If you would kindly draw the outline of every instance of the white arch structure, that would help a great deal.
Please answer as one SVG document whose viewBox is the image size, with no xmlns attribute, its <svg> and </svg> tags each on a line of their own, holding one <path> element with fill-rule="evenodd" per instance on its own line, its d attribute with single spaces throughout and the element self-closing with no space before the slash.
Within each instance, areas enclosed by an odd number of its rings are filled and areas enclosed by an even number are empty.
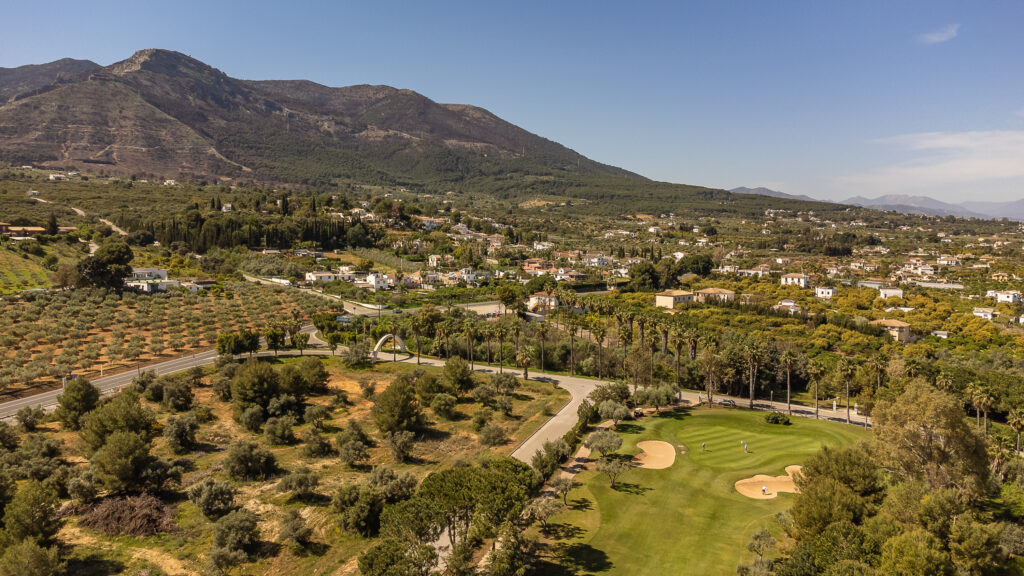
<svg viewBox="0 0 1024 576">
<path fill-rule="evenodd" d="M 385 334 L 377 343 L 372 352 L 371 357 L 374 362 L 376 362 L 378 358 L 378 354 L 384 345 L 388 340 L 393 338 L 395 343 L 397 344 L 401 352 L 405 353 L 407 352 L 407 348 L 401 337 L 397 335 L 392 336 L 392 334 Z"/>
</svg>

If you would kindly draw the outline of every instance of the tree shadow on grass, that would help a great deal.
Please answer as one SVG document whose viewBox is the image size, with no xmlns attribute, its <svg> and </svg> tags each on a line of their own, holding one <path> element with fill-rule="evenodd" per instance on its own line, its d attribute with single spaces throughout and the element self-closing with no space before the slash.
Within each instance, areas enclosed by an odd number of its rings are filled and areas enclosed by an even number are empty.
<svg viewBox="0 0 1024 576">
<path fill-rule="evenodd" d="M 452 433 L 441 429 L 430 427 L 426 427 L 420 433 L 419 440 L 426 441 L 434 440 L 439 441 L 443 441 L 451 437 Z"/>
<path fill-rule="evenodd" d="M 541 530 L 545 535 L 554 540 L 568 540 L 577 538 L 583 535 L 585 530 L 581 527 L 566 523 L 549 523 Z"/>
<path fill-rule="evenodd" d="M 683 420 L 691 416 L 692 408 L 686 407 L 680 407 L 672 410 L 667 410 L 654 414 L 655 417 L 664 419 Z"/>
<path fill-rule="evenodd" d="M 643 495 L 647 492 L 652 490 L 652 488 L 642 486 L 638 484 L 634 483 L 618 481 L 612 489 L 617 491 L 634 495 Z"/>
<path fill-rule="evenodd" d="M 104 557 L 100 552 L 90 552 L 88 555 L 81 558 L 73 558 L 68 560 L 65 573 L 83 576 L 111 576 L 123 573 L 126 567 L 123 563 Z"/>
<path fill-rule="evenodd" d="M 577 474 L 584 469 L 589 461 L 589 459 L 585 457 L 576 457 L 559 467 L 561 470 L 573 474 Z"/>
<path fill-rule="evenodd" d="M 610 570 L 613 566 L 606 553 L 588 544 L 582 543 L 576 543 L 566 544 L 562 543 L 555 546 L 554 553 L 557 563 L 564 570 L 553 574 L 571 574 L 603 572 Z"/>
<path fill-rule="evenodd" d="M 273 542 L 264 540 L 260 540 L 257 546 L 256 554 L 254 555 L 260 558 L 273 558 L 279 555 L 283 547 L 280 543 Z"/>
<path fill-rule="evenodd" d="M 327 506 L 331 501 L 331 497 L 327 495 L 317 492 L 310 493 L 312 494 L 302 496 L 294 495 L 289 496 L 289 501 L 297 502 L 313 506 Z"/>
<path fill-rule="evenodd" d="M 584 497 L 573 499 L 569 499 L 569 509 L 576 511 L 584 511 L 593 509 L 593 504 L 590 499 Z"/>
<path fill-rule="evenodd" d="M 632 423 L 626 422 L 620 422 L 614 429 L 616 432 L 624 434 L 639 434 L 645 430 L 644 427 Z"/>
<path fill-rule="evenodd" d="M 324 555 L 329 550 L 330 546 L 322 542 L 308 541 L 299 546 L 297 550 L 293 549 L 294 552 L 297 556 L 304 557 L 314 556 L 319 557 Z"/>
</svg>

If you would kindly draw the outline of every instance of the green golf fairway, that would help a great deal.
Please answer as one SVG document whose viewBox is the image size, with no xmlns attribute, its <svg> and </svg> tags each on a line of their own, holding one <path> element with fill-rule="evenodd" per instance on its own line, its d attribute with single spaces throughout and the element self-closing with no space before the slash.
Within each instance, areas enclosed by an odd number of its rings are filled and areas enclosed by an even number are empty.
<svg viewBox="0 0 1024 576">
<path fill-rule="evenodd" d="M 823 445 L 836 446 L 849 444 L 869 436 L 869 432 L 849 425 L 797 418 L 789 426 L 766 424 L 763 412 L 719 408 L 667 413 L 620 424 L 620 433 L 624 441 L 619 453 L 638 454 L 637 441 L 659 440 L 686 447 L 686 455 L 678 452 L 673 466 L 662 470 L 632 469 L 619 478 L 615 489 L 609 488 L 607 475 L 587 470 L 576 477 L 578 485 L 569 495 L 570 511 L 552 518 L 552 557 L 551 573 L 647 575 L 658 576 L 666 574 L 734 575 L 738 564 L 751 562 L 753 556 L 745 547 L 754 531 L 767 526 L 777 537 L 781 532 L 773 516 L 790 508 L 794 495 L 784 493 L 772 500 L 754 500 L 741 495 L 734 488 L 735 481 L 758 474 L 784 475 L 785 466 L 801 463 Z M 701 452 L 701 442 L 707 443 L 707 452 Z M 748 444 L 749 453 L 744 453 L 742 441 Z"/>
</svg>

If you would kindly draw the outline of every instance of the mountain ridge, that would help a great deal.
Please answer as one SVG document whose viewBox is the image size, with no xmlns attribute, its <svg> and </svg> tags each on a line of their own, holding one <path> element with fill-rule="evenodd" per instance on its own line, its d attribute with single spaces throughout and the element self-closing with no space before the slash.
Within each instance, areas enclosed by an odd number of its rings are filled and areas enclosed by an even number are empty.
<svg viewBox="0 0 1024 576">
<path fill-rule="evenodd" d="M 3 70 L 0 89 L 10 97 L 0 100 L 0 160 L 52 167 L 87 164 L 98 165 L 111 174 L 149 173 L 169 176 L 243 178 L 269 182 L 325 182 L 346 178 L 374 182 L 456 181 L 478 174 L 505 172 L 532 174 L 588 174 L 643 179 L 639 174 L 588 159 L 573 150 L 514 125 L 475 105 L 438 103 L 412 90 L 366 85 L 333 88 L 305 80 L 240 80 L 185 54 L 161 49 L 145 49 L 109 66 L 68 60 Z"/>
<path fill-rule="evenodd" d="M 969 201 L 957 203 L 944 202 L 927 196 L 898 194 L 889 194 L 871 198 L 863 196 L 854 196 L 834 203 L 844 204 L 879 210 L 930 216 L 953 216 L 965 218 L 993 219 L 1006 218 L 1024 221 L 1024 199 L 1004 202 Z M 833 202 L 828 200 L 820 200 L 804 195 L 793 195 L 763 187 L 752 188 L 746 187 L 736 187 L 729 192 L 743 194 L 755 194 L 769 197 L 819 202 Z"/>
<path fill-rule="evenodd" d="M 764 187 L 749 188 L 742 186 L 728 190 L 733 193 L 744 194 L 752 194 L 779 198 L 799 200 L 814 202 L 828 202 L 825 200 L 819 200 L 806 195 L 794 195 L 774 190 Z"/>
</svg>

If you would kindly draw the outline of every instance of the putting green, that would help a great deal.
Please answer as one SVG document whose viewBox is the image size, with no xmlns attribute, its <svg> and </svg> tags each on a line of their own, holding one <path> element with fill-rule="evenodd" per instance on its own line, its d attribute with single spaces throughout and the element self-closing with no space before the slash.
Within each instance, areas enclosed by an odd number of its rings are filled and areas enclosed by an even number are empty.
<svg viewBox="0 0 1024 576">
<path fill-rule="evenodd" d="M 840 446 L 870 436 L 867 431 L 849 425 L 795 418 L 790 426 L 766 424 L 763 413 L 718 408 L 676 412 L 619 425 L 624 442 L 620 454 L 638 454 L 637 442 L 654 440 L 690 447 L 689 453 L 678 455 L 670 468 L 656 470 L 636 468 L 621 476 L 615 489 L 609 488 L 607 476 L 590 470 L 577 475 L 579 486 L 569 493 L 570 511 L 552 519 L 550 537 L 552 566 L 550 573 L 649 575 L 677 574 L 734 575 L 739 563 L 749 563 L 753 557 L 745 550 L 751 534 L 765 526 L 778 536 L 780 531 L 773 517 L 791 506 L 794 496 L 786 493 L 772 500 L 753 500 L 738 493 L 733 485 L 739 480 L 758 474 L 784 475 L 786 466 L 801 463 L 823 445 Z M 707 451 L 699 449 L 706 442 Z"/>
</svg>

